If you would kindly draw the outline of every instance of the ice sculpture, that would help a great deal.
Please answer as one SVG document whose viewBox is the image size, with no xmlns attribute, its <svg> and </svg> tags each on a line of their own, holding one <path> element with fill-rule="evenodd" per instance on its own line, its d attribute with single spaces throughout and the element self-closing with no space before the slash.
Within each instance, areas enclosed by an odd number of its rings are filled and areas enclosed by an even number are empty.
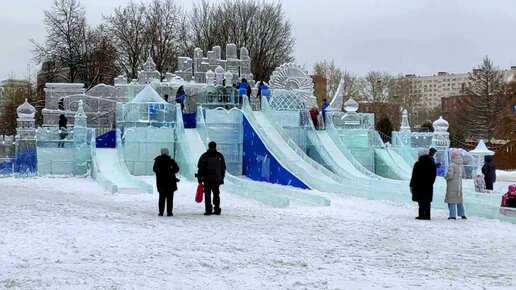
<svg viewBox="0 0 516 290">
<path fill-rule="evenodd" d="M 330 103 L 330 111 L 341 111 L 343 104 L 343 100 L 345 96 L 344 88 L 345 86 L 344 82 L 344 78 L 341 78 L 337 89 Z"/>
<path fill-rule="evenodd" d="M 313 96 L 313 83 L 311 78 L 308 73 L 304 68 L 297 64 L 293 63 L 285 63 L 279 67 L 274 70 L 269 82 L 272 89 L 283 89 L 288 90 L 295 89 L 303 91 L 309 96 Z"/>
<path fill-rule="evenodd" d="M 15 140 L 15 150 L 14 171 L 17 177 L 34 176 L 37 171 L 37 162 L 36 139 L 35 116 L 36 110 L 25 98 L 25 102 L 17 108 L 17 126 Z"/>
<path fill-rule="evenodd" d="M 476 161 L 476 168 L 473 170 L 475 171 L 479 169 L 483 166 L 484 160 L 484 156 L 491 156 L 495 154 L 495 152 L 488 149 L 483 140 L 484 139 L 480 139 L 475 149 L 474 149 L 468 152 L 475 157 Z"/>
<path fill-rule="evenodd" d="M 144 175 L 153 174 L 152 167 L 153 159 L 159 152 L 160 148 L 167 147 L 172 153 L 174 148 L 174 136 L 176 121 L 176 105 L 165 102 L 156 92 L 151 86 L 147 85 L 131 102 L 125 104 L 121 103 L 117 103 L 117 128 L 123 130 L 125 161 L 130 172 L 134 175 Z"/>
<path fill-rule="evenodd" d="M 87 118 L 83 108 L 83 103 L 81 99 L 78 105 L 78 109 L 74 117 L 73 139 L 74 147 L 74 153 L 73 157 L 74 163 L 74 175 L 85 175 L 88 171 L 88 162 L 90 159 L 90 151 L 88 143 L 88 132 L 90 131 L 87 127 Z"/>
</svg>

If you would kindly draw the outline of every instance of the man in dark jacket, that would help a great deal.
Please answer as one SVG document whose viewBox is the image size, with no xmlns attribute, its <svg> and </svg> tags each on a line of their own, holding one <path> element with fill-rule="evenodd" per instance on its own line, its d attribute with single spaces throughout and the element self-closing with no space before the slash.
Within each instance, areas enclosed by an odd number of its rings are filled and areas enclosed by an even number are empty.
<svg viewBox="0 0 516 290">
<path fill-rule="evenodd" d="M 412 200 L 418 202 L 419 208 L 419 215 L 415 219 L 424 220 L 430 220 L 430 210 L 433 197 L 433 187 L 436 177 L 436 166 L 427 149 L 423 149 L 418 152 L 419 157 L 418 161 L 414 165 L 412 175 L 410 182 L 410 187 L 412 195 Z"/>
<path fill-rule="evenodd" d="M 484 159 L 485 163 L 482 168 L 482 173 L 484 174 L 484 178 L 486 186 L 486 189 L 491 190 L 493 190 L 493 184 L 495 183 L 496 179 L 496 167 L 493 161 L 493 156 L 484 156 Z"/>
<path fill-rule="evenodd" d="M 224 181 L 226 166 L 224 156 L 216 150 L 216 143 L 212 141 L 208 144 L 208 150 L 199 158 L 198 165 L 198 182 L 199 184 L 203 183 L 205 196 L 205 211 L 204 215 L 209 215 L 213 214 L 220 215 L 221 211 L 220 204 L 220 193 L 219 186 L 224 183 Z M 213 208 L 211 202 L 211 194 L 213 191 Z"/>
<path fill-rule="evenodd" d="M 165 199 L 167 204 L 167 216 L 173 216 L 172 210 L 173 208 L 173 203 L 174 193 L 177 189 L 177 184 L 178 180 L 175 175 L 179 171 L 179 167 L 174 159 L 170 157 L 168 148 L 161 148 L 161 154 L 154 159 L 155 161 L 153 168 L 153 170 L 156 174 L 156 181 L 157 189 L 159 193 L 159 216 L 163 216 L 164 211 L 165 207 Z"/>
</svg>

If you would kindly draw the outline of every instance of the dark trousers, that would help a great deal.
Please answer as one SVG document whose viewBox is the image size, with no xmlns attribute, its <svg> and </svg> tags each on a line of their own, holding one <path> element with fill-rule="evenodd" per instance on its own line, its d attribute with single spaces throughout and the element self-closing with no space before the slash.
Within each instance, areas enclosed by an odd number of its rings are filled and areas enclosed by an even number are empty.
<svg viewBox="0 0 516 290">
<path fill-rule="evenodd" d="M 493 182 L 487 182 L 486 180 L 485 184 L 486 182 L 486 189 L 491 190 L 493 190 Z"/>
<path fill-rule="evenodd" d="M 167 213 L 172 213 L 173 205 L 174 191 L 170 191 L 172 192 L 159 192 L 159 204 L 158 202 L 159 209 L 159 213 L 162 214 L 163 214 L 165 207 L 165 201 L 166 199 L 167 209 Z"/>
<path fill-rule="evenodd" d="M 208 213 L 212 213 L 213 209 L 212 208 L 211 197 L 211 193 L 213 193 L 213 206 L 216 212 L 220 210 L 220 195 L 219 184 L 209 184 L 205 183 L 204 186 L 204 191 L 205 197 L 204 195 L 205 205 L 205 212 Z"/>
<path fill-rule="evenodd" d="M 422 202 L 418 202 L 419 208 L 419 219 L 426 219 L 430 220 L 431 202 L 428 202 L 424 201 Z"/>
</svg>

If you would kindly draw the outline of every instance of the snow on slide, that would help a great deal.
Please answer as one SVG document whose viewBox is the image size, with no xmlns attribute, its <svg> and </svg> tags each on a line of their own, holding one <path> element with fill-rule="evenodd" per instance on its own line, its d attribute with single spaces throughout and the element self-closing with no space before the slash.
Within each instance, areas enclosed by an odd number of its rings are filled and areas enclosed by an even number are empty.
<svg viewBox="0 0 516 290">
<path fill-rule="evenodd" d="M 197 162 L 202 154 L 206 152 L 206 148 L 199 134 L 196 129 L 185 129 L 185 135 L 189 150 L 192 155 L 192 161 L 193 161 L 196 166 Z"/>
<path fill-rule="evenodd" d="M 299 179 L 310 187 L 324 191 L 329 186 L 335 189 L 334 193 L 342 189 L 338 183 L 328 176 L 323 174 L 316 168 L 301 158 L 286 142 L 279 134 L 263 112 L 253 112 L 253 114 L 257 124 L 253 124 L 252 118 L 248 118 L 253 126 L 259 126 L 266 134 L 260 134 L 260 130 L 254 130 L 259 134 L 261 139 L 265 142 L 269 150 L 273 153 L 280 163 Z M 274 154 L 275 151 L 279 154 Z"/>
<path fill-rule="evenodd" d="M 412 166 L 408 164 L 408 162 L 392 148 L 386 147 L 387 151 L 396 164 L 396 165 L 400 167 L 401 170 L 410 176 L 411 176 L 412 170 Z"/>
<path fill-rule="evenodd" d="M 343 169 L 346 175 L 350 175 L 350 177 L 368 178 L 364 174 L 354 167 L 352 163 L 346 158 L 333 141 L 327 132 L 323 130 L 316 130 L 318 136 L 321 142 L 321 144 L 327 151 L 338 166 Z"/>
<path fill-rule="evenodd" d="M 122 167 L 121 169 L 120 161 L 117 154 L 116 149 L 110 148 L 96 148 L 96 160 L 98 168 L 101 174 L 107 179 L 113 183 L 118 187 L 119 192 L 130 193 L 140 193 L 144 192 L 140 187 L 124 174 Z"/>
<path fill-rule="evenodd" d="M 398 166 L 398 164 L 393 160 L 388 152 L 385 148 L 375 148 L 374 150 L 376 155 L 382 160 L 385 162 L 386 166 L 388 166 L 397 177 L 403 180 L 409 180 L 411 177 L 410 173 L 406 172 Z"/>
</svg>

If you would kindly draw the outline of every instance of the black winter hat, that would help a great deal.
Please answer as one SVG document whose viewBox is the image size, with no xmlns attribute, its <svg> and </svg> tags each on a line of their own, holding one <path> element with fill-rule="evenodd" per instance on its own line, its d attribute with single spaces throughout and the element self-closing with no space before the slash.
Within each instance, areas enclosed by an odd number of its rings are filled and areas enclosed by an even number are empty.
<svg viewBox="0 0 516 290">
<path fill-rule="evenodd" d="M 434 148 L 430 148 L 429 151 L 429 155 L 432 156 L 438 151 Z"/>
<path fill-rule="evenodd" d="M 208 148 L 211 149 L 215 149 L 216 147 L 216 142 L 212 141 L 210 143 L 209 141 Z"/>
</svg>

